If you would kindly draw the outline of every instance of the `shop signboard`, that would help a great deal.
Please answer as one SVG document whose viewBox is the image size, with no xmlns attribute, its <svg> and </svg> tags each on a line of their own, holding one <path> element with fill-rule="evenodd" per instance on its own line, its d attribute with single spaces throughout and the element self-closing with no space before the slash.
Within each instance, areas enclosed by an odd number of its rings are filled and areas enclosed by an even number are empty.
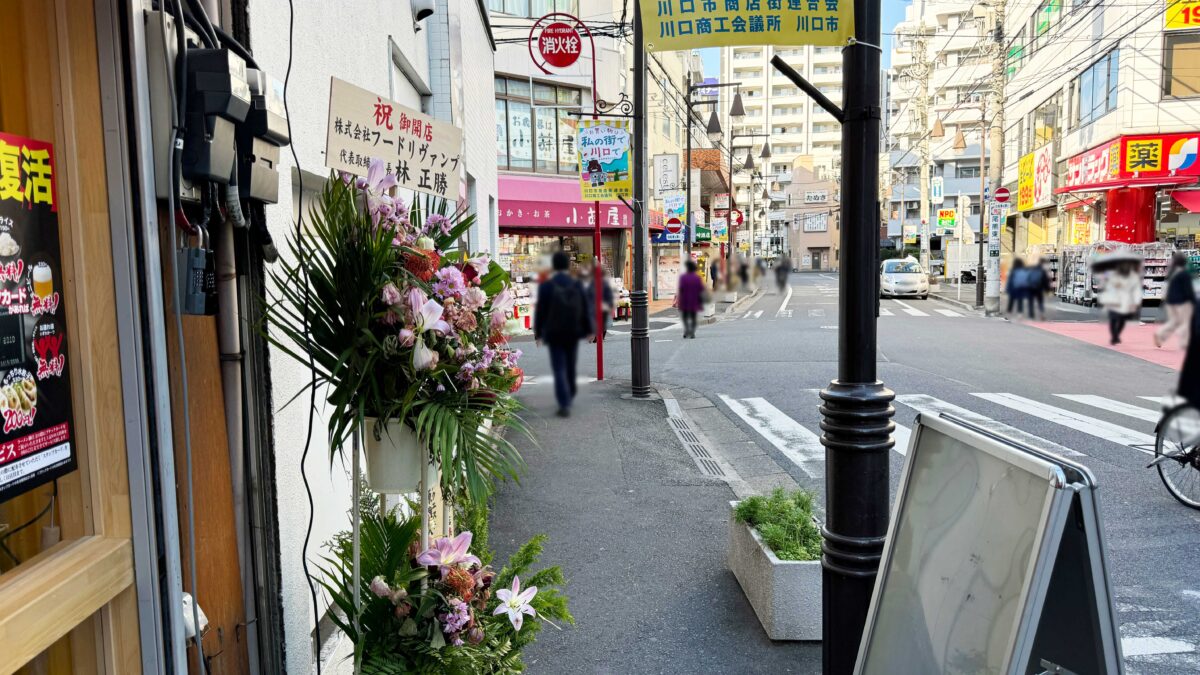
<svg viewBox="0 0 1200 675">
<path fill-rule="evenodd" d="M 537 37 L 537 48 L 543 62 L 537 65 L 543 69 L 547 65 L 558 68 L 567 68 L 575 64 L 581 56 L 582 46 L 581 36 L 576 28 L 566 23 L 555 21 L 545 26 Z M 550 16 L 540 18 L 539 23 L 548 20 Z"/>
<path fill-rule="evenodd" d="M 579 202 L 550 202 L 500 199 L 498 208 L 499 224 L 506 227 L 533 228 L 594 228 L 596 221 L 596 214 L 593 203 Z M 600 203 L 600 220 L 602 228 L 619 229 L 629 229 L 632 223 L 631 212 L 623 203 Z"/>
<path fill-rule="evenodd" d="M 728 222 L 726 218 L 721 217 L 719 218 L 713 218 L 711 222 L 711 239 L 712 243 L 724 244 L 728 242 Z"/>
<path fill-rule="evenodd" d="M 1047 207 L 1054 204 L 1053 191 L 1053 143 L 1047 143 L 1040 148 L 1022 157 L 1018 165 L 1018 210 L 1025 211 Z"/>
<path fill-rule="evenodd" d="M 937 234 L 943 236 L 947 236 L 953 233 L 955 229 L 957 220 L 957 209 L 939 209 L 937 213 Z"/>
<path fill-rule="evenodd" d="M 988 256 L 994 258 L 999 258 L 1000 254 L 1000 236 L 1007 210 L 1007 205 L 1003 204 L 993 203 L 989 205 L 988 216 Z"/>
<path fill-rule="evenodd" d="M 934 205 L 940 205 L 944 203 L 944 177 L 932 177 L 930 187 L 930 203 Z"/>
<path fill-rule="evenodd" d="M 803 232 L 826 232 L 828 229 L 828 214 L 824 213 L 818 214 L 809 214 L 804 217 Z"/>
<path fill-rule="evenodd" d="M 814 191 L 806 191 L 804 194 L 804 204 L 819 204 L 828 202 L 828 190 L 816 190 Z"/>
<path fill-rule="evenodd" d="M 457 201 L 459 193 L 462 133 L 460 129 L 334 77 L 331 81 L 326 148 L 326 167 L 358 176 L 366 176 L 373 158 L 382 160 L 388 173 L 395 175 L 400 189 L 418 191 Z"/>
<path fill-rule="evenodd" d="M 750 45 L 796 45 L 845 46 L 854 36 L 853 3 L 846 0 L 824 0 L 811 2 L 772 0 L 725 0 L 721 2 L 710 0 L 654 0 L 640 3 L 646 46 L 650 51 L 682 51 L 710 47 Z"/>
<path fill-rule="evenodd" d="M 1164 15 L 1164 28 L 1168 31 L 1194 29 L 1200 26 L 1200 0 L 1167 0 Z"/>
<path fill-rule="evenodd" d="M 666 242 L 682 242 L 685 238 L 684 220 L 686 203 L 686 195 L 682 192 L 675 192 L 664 195 L 663 199 L 665 211 L 666 227 L 664 234 Z"/>
<path fill-rule="evenodd" d="M 679 156 L 675 154 L 661 154 L 653 156 L 655 197 L 662 199 L 666 193 L 680 189 L 679 166 Z"/>
<path fill-rule="evenodd" d="M 1074 188 L 1102 183 L 1119 178 L 1121 141 L 1118 139 L 1092 149 L 1068 159 L 1064 181 L 1064 188 Z"/>
<path fill-rule="evenodd" d="M 630 163 L 630 129 L 628 120 L 580 120 L 577 143 L 581 175 L 580 182 L 583 201 L 599 201 L 632 198 L 632 171 Z"/>
<path fill-rule="evenodd" d="M 712 208 L 717 211 L 727 211 L 730 207 L 730 195 L 727 193 L 722 193 L 720 194 L 716 194 L 713 199 Z"/>
<path fill-rule="evenodd" d="M 1074 209 L 1071 218 L 1071 234 L 1070 239 L 1072 245 L 1087 245 L 1091 243 L 1091 224 L 1088 212 L 1081 208 Z"/>
<path fill-rule="evenodd" d="M 4 422 L 0 435 L 0 503 L 77 469 L 67 342 L 64 275 L 61 261 L 57 206 L 60 202 L 52 143 L 0 132 L 0 417 Z"/>
<path fill-rule="evenodd" d="M 902 229 L 904 245 L 914 245 L 917 243 L 918 235 L 918 229 L 916 225 L 903 225 Z"/>
<path fill-rule="evenodd" d="M 696 95 L 701 97 L 710 98 L 716 98 L 719 94 L 719 89 L 715 85 L 719 84 L 718 78 L 714 77 L 707 77 L 703 79 L 701 88 L 696 90 Z"/>
</svg>

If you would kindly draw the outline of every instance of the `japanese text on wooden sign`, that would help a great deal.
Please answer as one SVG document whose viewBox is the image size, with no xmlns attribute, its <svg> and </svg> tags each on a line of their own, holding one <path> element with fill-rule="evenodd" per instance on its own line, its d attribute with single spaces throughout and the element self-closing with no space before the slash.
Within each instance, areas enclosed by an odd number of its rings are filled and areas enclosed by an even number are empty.
<svg viewBox="0 0 1200 675">
<path fill-rule="evenodd" d="M 630 165 L 630 135 L 628 120 L 581 120 L 579 124 L 578 141 L 581 193 L 584 201 L 601 201 L 632 197 L 632 173 Z"/>
<path fill-rule="evenodd" d="M 54 149 L 51 143 L 0 132 L 0 422 L 0 503 L 72 471 L 77 467 L 65 312 L 63 306 L 66 285 L 60 250 Z"/>
<path fill-rule="evenodd" d="M 453 200 L 458 200 L 462 146 L 462 131 L 453 125 L 442 122 L 336 78 L 331 78 L 326 154 L 326 164 L 329 168 L 360 176 L 366 176 L 372 159 L 385 161 L 387 172 L 396 175 L 399 188 L 427 193 Z"/>
<path fill-rule="evenodd" d="M 748 45 L 803 45 L 836 46 L 845 45 L 854 33 L 853 4 L 850 0 L 642 0 L 641 9 L 647 47 L 654 51 L 674 51 L 708 47 Z"/>
</svg>

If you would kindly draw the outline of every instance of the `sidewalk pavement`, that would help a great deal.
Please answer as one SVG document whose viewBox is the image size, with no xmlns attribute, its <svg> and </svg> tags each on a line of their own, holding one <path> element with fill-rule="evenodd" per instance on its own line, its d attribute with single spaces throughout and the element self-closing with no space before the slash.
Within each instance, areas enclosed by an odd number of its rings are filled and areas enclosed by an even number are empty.
<svg viewBox="0 0 1200 675">
<path fill-rule="evenodd" d="M 492 509 L 491 538 L 498 564 L 537 532 L 549 535 L 542 564 L 561 564 L 567 579 L 566 593 L 578 625 L 558 631 L 548 625 L 525 653 L 530 673 L 731 673 L 810 673 L 820 671 L 820 643 L 775 643 L 768 639 L 726 563 L 728 504 L 737 495 L 795 483 L 708 400 L 691 392 L 681 399 L 631 400 L 628 382 L 582 383 L 571 419 L 556 419 L 549 376 L 539 376 L 520 393 L 536 442 L 514 438 L 528 465 L 519 484 L 507 483 L 497 492 Z M 703 443 L 720 438 L 720 446 L 709 449 L 735 480 L 737 492 L 722 478 L 707 474 L 684 448 L 668 420 L 668 410 L 689 422 Z M 739 478 L 733 462 L 741 466 L 747 477 Z M 544 355 L 531 354 L 527 358 L 534 364 Z"/>
<path fill-rule="evenodd" d="M 1114 346 L 1110 344 L 1110 335 L 1107 322 L 1028 322 L 1033 327 L 1144 360 L 1170 369 L 1181 370 L 1184 352 L 1178 348 L 1175 337 L 1163 348 L 1156 348 L 1153 342 L 1153 333 L 1160 327 L 1155 324 L 1140 324 L 1135 322 L 1127 325 L 1122 335 L 1122 343 Z"/>
</svg>

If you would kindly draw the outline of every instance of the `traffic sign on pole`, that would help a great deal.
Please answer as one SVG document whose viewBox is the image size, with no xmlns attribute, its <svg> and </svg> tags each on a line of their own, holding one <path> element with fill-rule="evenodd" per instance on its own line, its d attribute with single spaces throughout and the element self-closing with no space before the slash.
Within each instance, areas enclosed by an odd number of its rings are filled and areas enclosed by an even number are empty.
<svg viewBox="0 0 1200 675">
<path fill-rule="evenodd" d="M 999 203 L 1007 203 L 1010 198 L 1010 192 L 1008 188 L 1004 187 L 998 187 L 995 193 L 995 201 Z"/>
</svg>

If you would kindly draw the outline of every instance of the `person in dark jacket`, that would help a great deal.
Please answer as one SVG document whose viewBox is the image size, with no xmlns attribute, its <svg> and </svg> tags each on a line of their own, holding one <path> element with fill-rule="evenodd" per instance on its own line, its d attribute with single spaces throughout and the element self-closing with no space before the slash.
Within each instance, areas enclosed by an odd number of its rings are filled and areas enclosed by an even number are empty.
<svg viewBox="0 0 1200 675">
<path fill-rule="evenodd" d="M 1045 320 L 1045 296 L 1051 289 L 1052 285 L 1049 270 L 1039 261 L 1026 268 L 1026 298 L 1029 304 L 1028 313 L 1030 319 L 1039 318 Z"/>
<path fill-rule="evenodd" d="M 594 325 L 582 284 L 568 273 L 570 260 L 566 252 L 558 251 L 552 257 L 553 275 L 538 287 L 534 319 L 534 335 L 539 344 L 545 343 L 548 347 L 554 376 L 555 394 L 559 408 L 557 414 L 561 417 L 569 417 L 571 405 L 576 394 L 576 369 L 579 341 L 594 335 Z"/>
<path fill-rule="evenodd" d="M 697 264 L 689 259 L 686 263 L 686 271 L 679 280 L 675 304 L 681 314 L 684 331 L 684 338 L 695 338 L 698 314 L 701 310 L 703 305 L 704 285 L 697 272 Z"/>
<path fill-rule="evenodd" d="M 1025 301 L 1028 295 L 1028 275 L 1023 259 L 1015 258 L 1009 272 L 1005 289 L 1008 296 L 1008 314 L 1012 314 L 1015 306 L 1018 317 L 1024 309 Z"/>
<path fill-rule="evenodd" d="M 720 277 L 720 262 L 719 258 L 714 257 L 710 265 L 710 276 L 713 292 L 717 291 Z"/>
<path fill-rule="evenodd" d="M 1173 255 L 1168 276 L 1164 301 L 1167 320 L 1154 334 L 1155 345 L 1161 348 L 1173 333 L 1178 333 L 1181 347 L 1186 350 L 1188 345 L 1190 329 L 1197 301 L 1192 279 L 1188 269 L 1188 259 L 1183 253 L 1177 252 Z"/>
<path fill-rule="evenodd" d="M 1200 409 L 1200 339 L 1191 339 L 1188 344 L 1178 385 L 1177 394 L 1185 399 L 1191 406 Z M 1200 334 L 1200 312 L 1193 312 L 1191 327 L 1192 335 Z"/>
</svg>

